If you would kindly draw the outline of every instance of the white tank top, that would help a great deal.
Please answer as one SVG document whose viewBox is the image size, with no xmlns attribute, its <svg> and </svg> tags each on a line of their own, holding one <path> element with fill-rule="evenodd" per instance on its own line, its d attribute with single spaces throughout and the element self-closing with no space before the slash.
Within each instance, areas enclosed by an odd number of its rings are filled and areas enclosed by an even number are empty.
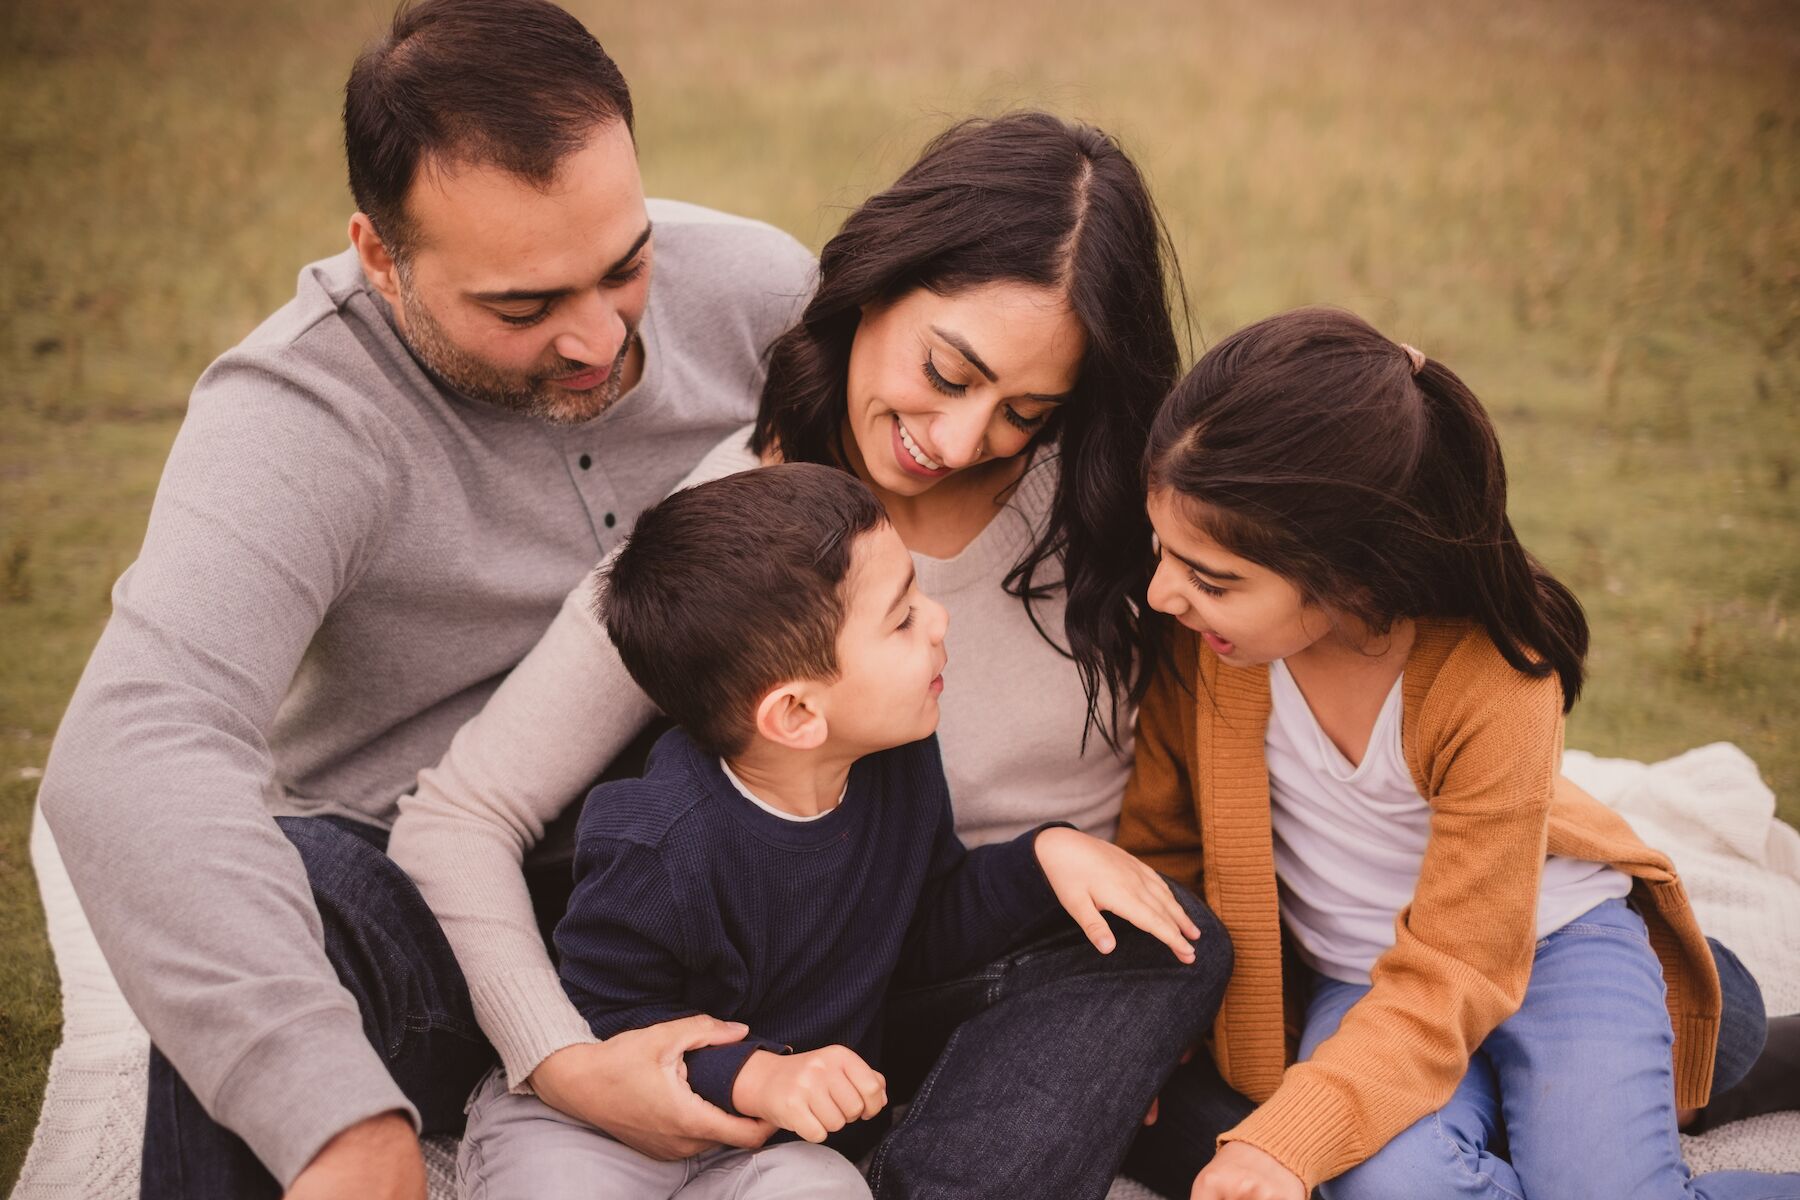
<svg viewBox="0 0 1800 1200">
<path fill-rule="evenodd" d="M 1415 785 L 1401 752 L 1402 689 L 1397 679 L 1378 716 L 1361 763 L 1353 767 L 1324 732 L 1283 661 L 1270 666 L 1272 709 L 1265 740 L 1280 913 L 1304 960 L 1323 975 L 1346 982 L 1369 984 L 1369 968 L 1394 942 L 1394 917 L 1412 899 L 1429 834 L 1430 808 Z M 1604 900 L 1628 895 L 1631 879 L 1607 865 L 1554 856 L 1546 859 L 1539 896 L 1537 937 L 1545 937 Z"/>
</svg>

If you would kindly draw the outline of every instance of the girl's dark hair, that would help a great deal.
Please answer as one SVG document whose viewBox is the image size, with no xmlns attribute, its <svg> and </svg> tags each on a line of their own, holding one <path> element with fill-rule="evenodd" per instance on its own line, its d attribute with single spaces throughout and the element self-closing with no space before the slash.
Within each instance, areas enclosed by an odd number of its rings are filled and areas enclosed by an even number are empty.
<svg viewBox="0 0 1800 1200">
<path fill-rule="evenodd" d="M 1507 517 L 1505 471 L 1496 433 L 1476 397 L 1449 368 L 1406 349 L 1349 313 L 1312 307 L 1272 317 L 1238 331 L 1205 355 L 1169 395 L 1154 421 L 1146 460 L 1150 488 L 1173 490 L 1196 525 L 1226 548 L 1289 579 L 1310 602 L 1328 602 L 1383 633 L 1397 618 L 1464 618 L 1479 621 L 1508 663 L 1529 675 L 1559 675 L 1567 712 L 1580 693 L 1589 632 L 1580 603 L 1519 542 Z"/>
<path fill-rule="evenodd" d="M 920 287 L 945 295 L 992 282 L 1017 282 L 1062 290 L 1086 334 L 1086 348 L 1075 388 L 1033 439 L 1033 446 L 1054 446 L 1061 474 L 1046 528 L 1004 580 L 1038 624 L 1031 604 L 1060 585 L 1066 589 L 1063 652 L 1075 660 L 1086 691 L 1090 725 L 1115 747 L 1124 706 L 1141 698 L 1154 648 L 1141 616 L 1150 572 L 1149 528 L 1142 502 L 1140 464 L 1151 417 L 1180 368 L 1170 312 L 1170 284 L 1180 294 L 1179 272 L 1166 230 L 1137 168 L 1113 139 L 1098 129 L 1039 111 L 959 122 L 935 138 L 895 184 L 865 201 L 821 251 L 818 287 L 798 323 L 774 343 L 752 445 L 759 453 L 775 448 L 784 459 L 847 466 L 841 447 L 849 358 L 863 306 L 889 303 Z"/>
</svg>

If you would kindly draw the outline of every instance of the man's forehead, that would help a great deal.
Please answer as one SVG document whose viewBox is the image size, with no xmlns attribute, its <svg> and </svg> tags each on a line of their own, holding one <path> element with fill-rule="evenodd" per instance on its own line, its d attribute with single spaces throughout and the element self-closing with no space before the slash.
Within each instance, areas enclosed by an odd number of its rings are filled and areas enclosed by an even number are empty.
<svg viewBox="0 0 1800 1200">
<path fill-rule="evenodd" d="M 539 181 L 521 176 L 496 163 L 436 157 L 422 164 L 407 197 L 408 218 L 415 232 L 415 254 L 435 258 L 434 267 L 467 291 L 592 286 L 597 268 L 629 254 L 649 222 L 634 150 L 622 124 L 598 130 L 586 145 L 562 159 L 551 179 Z"/>
</svg>

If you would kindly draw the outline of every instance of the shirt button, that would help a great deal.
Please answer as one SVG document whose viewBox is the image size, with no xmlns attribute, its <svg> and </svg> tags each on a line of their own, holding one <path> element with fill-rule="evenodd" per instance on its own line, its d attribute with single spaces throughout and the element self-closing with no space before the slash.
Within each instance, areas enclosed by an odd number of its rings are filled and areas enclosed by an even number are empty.
<svg viewBox="0 0 1800 1200">
<path fill-rule="evenodd" d="M 615 514 L 609 512 L 604 515 L 603 521 L 606 528 L 613 528 L 616 524 L 616 519 Z"/>
<path fill-rule="evenodd" d="M 579 465 L 581 469 L 586 470 L 590 468 L 592 464 L 592 459 L 589 454 L 583 453 L 578 460 Z"/>
</svg>

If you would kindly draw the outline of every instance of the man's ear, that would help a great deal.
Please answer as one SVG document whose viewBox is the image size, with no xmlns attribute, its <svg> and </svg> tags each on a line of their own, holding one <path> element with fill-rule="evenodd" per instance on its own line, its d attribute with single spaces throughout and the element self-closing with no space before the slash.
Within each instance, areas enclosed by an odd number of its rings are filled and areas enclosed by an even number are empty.
<svg viewBox="0 0 1800 1200">
<path fill-rule="evenodd" d="M 776 745 L 795 750 L 812 750 L 822 745 L 828 734 L 827 721 L 818 703 L 817 689 L 804 680 L 781 684 L 768 692 L 758 704 L 755 716 L 756 731 L 763 737 Z"/>
<path fill-rule="evenodd" d="M 367 281 L 389 304 L 398 315 L 400 309 L 400 292 L 397 264 L 389 248 L 382 240 L 367 215 L 359 211 L 352 215 L 349 226 L 349 238 L 357 253 Z"/>
</svg>

